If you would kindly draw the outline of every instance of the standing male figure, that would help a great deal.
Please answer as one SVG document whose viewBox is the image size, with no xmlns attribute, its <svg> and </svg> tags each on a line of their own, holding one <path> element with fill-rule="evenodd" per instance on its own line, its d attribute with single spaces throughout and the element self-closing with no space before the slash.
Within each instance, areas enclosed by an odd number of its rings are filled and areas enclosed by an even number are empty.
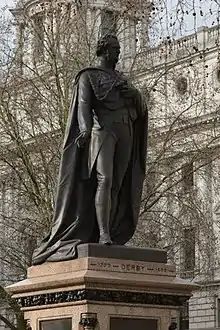
<svg viewBox="0 0 220 330">
<path fill-rule="evenodd" d="M 79 72 L 75 81 L 75 92 L 69 115 L 60 170 L 59 182 L 52 229 L 50 233 L 35 252 L 33 258 L 33 265 L 48 261 L 67 260 L 76 257 L 76 244 L 97 242 L 109 245 L 114 244 L 125 244 L 132 236 L 136 227 L 143 181 L 145 174 L 145 161 L 147 133 L 147 112 L 143 104 L 140 92 L 132 86 L 122 74 L 115 70 L 120 55 L 120 47 L 117 37 L 113 35 L 106 35 L 99 40 L 97 47 L 97 55 L 100 60 L 100 66 L 87 68 Z"/>
</svg>

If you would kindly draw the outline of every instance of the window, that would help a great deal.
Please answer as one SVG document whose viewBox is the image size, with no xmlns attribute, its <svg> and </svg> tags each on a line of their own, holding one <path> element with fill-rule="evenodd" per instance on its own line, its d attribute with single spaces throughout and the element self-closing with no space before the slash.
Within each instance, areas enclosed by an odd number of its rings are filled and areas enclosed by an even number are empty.
<svg viewBox="0 0 220 330">
<path fill-rule="evenodd" d="M 40 321 L 40 329 L 43 330 L 51 330 L 49 329 L 58 330 L 63 329 L 67 330 L 71 330 L 72 328 L 72 319 L 70 318 L 64 318 L 62 319 L 56 319 L 50 320 Z"/>
<path fill-rule="evenodd" d="M 116 16 L 114 12 L 106 10 L 103 10 L 101 13 L 101 34 L 102 36 L 108 34 L 116 34 Z"/>
<path fill-rule="evenodd" d="M 156 172 L 152 170 L 151 170 L 147 173 L 146 182 L 146 192 L 147 196 L 149 196 L 151 198 L 155 197 L 156 191 Z"/>
<path fill-rule="evenodd" d="M 188 192 L 193 188 L 194 184 L 194 175 L 193 162 L 191 162 L 184 165 L 183 164 L 182 171 L 182 181 L 184 192 Z"/>
<path fill-rule="evenodd" d="M 18 50 L 17 63 L 19 68 L 20 68 L 22 74 L 23 64 L 23 59 L 24 43 L 24 37 L 25 27 L 24 23 L 20 23 L 18 29 L 19 36 L 18 37 L 18 45 L 19 49 Z"/>
<path fill-rule="evenodd" d="M 216 70 L 216 77 L 218 82 L 220 82 L 220 65 L 219 62 Z"/>
<path fill-rule="evenodd" d="M 30 89 L 29 93 L 27 96 L 27 105 L 25 109 L 26 115 L 29 120 L 33 121 L 37 119 L 41 116 L 41 95 L 38 95 L 36 90 L 32 90 Z"/>
<path fill-rule="evenodd" d="M 187 78 L 183 76 L 181 76 L 177 78 L 176 83 L 176 87 L 177 91 L 180 95 L 184 95 L 187 91 L 188 84 L 187 79 Z"/>
<path fill-rule="evenodd" d="M 44 17 L 42 13 L 38 13 L 33 16 L 33 38 L 34 46 L 33 44 L 34 56 L 34 60 L 37 62 L 41 61 L 43 59 L 44 51 L 44 33 L 45 35 L 44 26 Z"/>
<path fill-rule="evenodd" d="M 189 303 L 187 300 L 180 308 L 180 328 L 179 326 L 180 330 L 190 329 L 189 328 Z"/>
<path fill-rule="evenodd" d="M 183 274 L 185 278 L 189 278 L 194 277 L 195 261 L 195 236 L 196 232 L 194 227 L 189 227 L 184 229 L 183 238 Z"/>
<path fill-rule="evenodd" d="M 32 256 L 34 251 L 37 247 L 37 238 L 33 236 L 26 235 L 26 237 L 24 236 L 21 238 L 24 242 L 24 251 L 26 262 L 27 265 L 30 266 L 32 265 Z"/>
<path fill-rule="evenodd" d="M 217 322 L 216 327 L 220 327 L 220 299 L 218 298 L 217 297 L 216 304 L 216 320 Z"/>
</svg>

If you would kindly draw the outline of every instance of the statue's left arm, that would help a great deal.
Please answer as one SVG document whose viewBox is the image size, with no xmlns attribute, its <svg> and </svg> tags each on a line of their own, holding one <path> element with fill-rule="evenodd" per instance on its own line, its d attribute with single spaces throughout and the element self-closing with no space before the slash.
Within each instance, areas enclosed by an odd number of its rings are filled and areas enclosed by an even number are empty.
<svg viewBox="0 0 220 330">
<path fill-rule="evenodd" d="M 123 83 L 120 87 L 120 90 L 123 96 L 130 102 L 131 102 L 132 106 L 136 109 L 138 117 L 139 116 L 145 116 L 147 111 L 147 108 L 146 103 L 140 91 L 131 83 L 126 79 L 124 79 L 124 85 Z"/>
</svg>

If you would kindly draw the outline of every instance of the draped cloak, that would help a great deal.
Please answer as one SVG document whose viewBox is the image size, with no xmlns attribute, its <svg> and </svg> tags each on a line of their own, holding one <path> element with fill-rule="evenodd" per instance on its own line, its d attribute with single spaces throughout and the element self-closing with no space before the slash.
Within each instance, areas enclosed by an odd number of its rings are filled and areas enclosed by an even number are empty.
<svg viewBox="0 0 220 330">
<path fill-rule="evenodd" d="M 99 231 L 96 217 L 95 206 L 95 196 L 97 183 L 95 171 L 91 170 L 88 176 L 84 176 L 85 163 L 88 158 L 92 141 L 89 141 L 84 148 L 79 148 L 75 142 L 76 137 L 79 135 L 79 127 L 77 118 L 78 108 L 78 84 L 80 76 L 83 72 L 105 71 L 104 69 L 96 68 L 86 68 L 78 73 L 75 80 L 73 97 L 71 102 L 65 135 L 59 174 L 57 194 L 55 203 L 52 227 L 48 236 L 44 239 L 39 247 L 34 252 L 32 259 L 32 265 L 42 264 L 46 261 L 62 261 L 77 258 L 77 245 L 83 243 L 95 243 L 99 241 Z M 110 228 L 111 238 L 116 244 L 121 245 L 125 244 L 133 235 L 136 228 L 140 206 L 143 182 L 145 175 L 145 170 L 147 143 L 148 115 L 143 103 L 139 102 L 136 111 L 138 115 L 136 120 L 133 123 L 133 146 L 131 159 L 119 193 L 117 211 Z M 103 143 L 105 136 L 109 132 L 104 132 L 102 138 L 99 137 L 99 147 Z M 95 148 L 98 150 L 93 150 L 93 159 L 96 159 L 100 148 Z"/>
</svg>

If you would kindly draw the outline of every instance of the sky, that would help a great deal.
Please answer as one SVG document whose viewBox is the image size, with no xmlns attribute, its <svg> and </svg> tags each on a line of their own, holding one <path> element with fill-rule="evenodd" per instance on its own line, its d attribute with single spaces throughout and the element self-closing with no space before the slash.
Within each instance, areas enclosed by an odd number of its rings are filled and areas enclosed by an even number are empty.
<svg viewBox="0 0 220 330">
<path fill-rule="evenodd" d="M 14 1 L 15 0 L 0 0 L 0 7 L 2 7 L 7 6 L 5 5 L 12 6 Z"/>
<path fill-rule="evenodd" d="M 202 26 L 212 27 L 217 25 L 220 20 L 220 0 L 154 0 L 155 5 L 151 17 L 151 24 L 148 31 L 151 44 L 156 45 L 165 39 L 177 39 L 180 37 L 196 33 L 197 29 Z"/>
<path fill-rule="evenodd" d="M 167 18 L 171 24 L 173 20 L 179 17 L 180 21 L 183 16 L 184 18 L 184 27 L 186 31 L 190 32 L 201 26 L 208 26 L 210 27 L 217 24 L 217 18 L 219 14 L 220 3 L 219 0 L 181 0 L 183 1 L 175 0 L 168 0 L 167 2 L 168 6 L 168 10 L 169 14 L 168 13 Z M 185 5 L 180 5 L 181 1 Z"/>
</svg>

